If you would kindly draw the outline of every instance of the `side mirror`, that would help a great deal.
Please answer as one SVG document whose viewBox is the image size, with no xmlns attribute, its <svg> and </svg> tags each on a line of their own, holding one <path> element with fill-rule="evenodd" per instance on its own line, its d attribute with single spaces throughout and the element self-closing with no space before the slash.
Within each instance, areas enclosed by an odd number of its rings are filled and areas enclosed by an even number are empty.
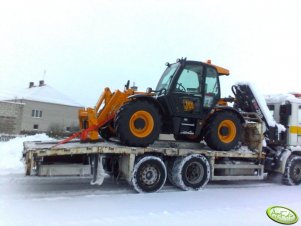
<svg viewBox="0 0 301 226">
<path fill-rule="evenodd" d="M 170 67 L 171 64 L 168 62 L 167 61 L 165 65 L 168 67 Z"/>
<path fill-rule="evenodd" d="M 148 94 L 154 91 L 151 89 L 153 88 L 149 87 L 146 89 L 146 93 L 148 93 Z"/>
</svg>

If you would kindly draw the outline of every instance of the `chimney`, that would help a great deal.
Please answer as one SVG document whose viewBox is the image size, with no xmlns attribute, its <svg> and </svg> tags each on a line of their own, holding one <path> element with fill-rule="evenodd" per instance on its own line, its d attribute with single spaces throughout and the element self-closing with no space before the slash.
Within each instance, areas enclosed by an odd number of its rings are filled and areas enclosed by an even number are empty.
<svg viewBox="0 0 301 226">
<path fill-rule="evenodd" d="M 39 83 L 39 85 L 40 87 L 45 85 L 45 84 L 44 80 L 40 80 Z"/>
<path fill-rule="evenodd" d="M 35 87 L 34 86 L 34 82 L 30 82 L 29 84 L 29 88 Z"/>
</svg>

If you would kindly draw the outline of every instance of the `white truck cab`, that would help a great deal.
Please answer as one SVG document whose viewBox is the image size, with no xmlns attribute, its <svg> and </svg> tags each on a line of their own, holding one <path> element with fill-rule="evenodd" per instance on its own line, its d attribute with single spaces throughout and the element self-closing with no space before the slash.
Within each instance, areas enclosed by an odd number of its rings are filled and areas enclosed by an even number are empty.
<svg viewBox="0 0 301 226">
<path fill-rule="evenodd" d="M 286 134 L 284 138 L 286 141 L 287 146 L 300 146 L 301 150 L 301 94 L 286 94 L 270 95 L 266 96 L 266 101 L 269 108 L 275 120 L 283 125 L 287 128 Z"/>
</svg>

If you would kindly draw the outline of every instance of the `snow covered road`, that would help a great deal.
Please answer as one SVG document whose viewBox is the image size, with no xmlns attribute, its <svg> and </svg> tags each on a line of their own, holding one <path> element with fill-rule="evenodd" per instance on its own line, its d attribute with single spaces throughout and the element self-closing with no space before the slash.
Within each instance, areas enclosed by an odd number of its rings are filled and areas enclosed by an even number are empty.
<svg viewBox="0 0 301 226">
<path fill-rule="evenodd" d="M 196 192 L 183 192 L 171 186 L 166 186 L 159 193 L 149 194 L 136 194 L 127 183 L 121 182 L 117 185 L 108 177 L 101 187 L 89 185 L 90 178 L 64 177 L 49 178 L 41 177 L 26 177 L 21 174 L 0 175 L 0 225 L 107 225 L 174 225 L 251 225 L 278 225 L 266 216 L 265 210 L 272 205 L 281 205 L 289 207 L 296 211 L 301 216 L 301 190 L 300 186 L 291 187 L 269 182 L 227 182 L 211 183 L 203 190 Z"/>
<path fill-rule="evenodd" d="M 0 142 L 0 226 L 87 226 L 144 226 L 183 226 L 193 226 L 197 225 L 214 226 L 268 226 L 279 225 L 268 218 L 265 213 L 268 207 L 275 205 L 285 206 L 295 210 L 301 217 L 301 186 L 290 187 L 281 184 L 264 181 L 242 182 L 218 182 L 210 183 L 202 190 L 195 192 L 187 192 L 181 191 L 171 186 L 165 186 L 159 193 L 147 194 L 137 194 L 126 182 L 122 181 L 117 184 L 109 178 L 106 178 L 102 186 L 90 186 L 91 178 L 69 177 L 29 177 L 24 176 L 23 164 L 20 160 L 23 148 L 23 141 L 32 140 L 51 140 L 43 134 L 26 137 L 19 137 L 7 142 Z M 301 225 L 299 221 L 296 225 Z"/>
</svg>

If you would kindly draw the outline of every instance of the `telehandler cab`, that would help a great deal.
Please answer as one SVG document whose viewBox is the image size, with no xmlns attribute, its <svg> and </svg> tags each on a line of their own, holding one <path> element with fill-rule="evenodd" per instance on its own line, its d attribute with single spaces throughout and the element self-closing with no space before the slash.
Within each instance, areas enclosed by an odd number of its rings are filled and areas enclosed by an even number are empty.
<svg viewBox="0 0 301 226">
<path fill-rule="evenodd" d="M 129 81 L 125 86 L 124 93 L 118 90 L 113 93 L 107 87 L 101 96 L 95 108 L 81 109 L 79 112 L 79 117 L 81 133 L 74 136 L 80 136 L 82 141 L 95 141 L 99 139 L 98 132 L 104 139 L 108 139 L 113 136 L 117 136 L 122 144 L 129 146 L 138 146 L 145 147 L 154 142 L 158 137 L 160 133 L 165 134 L 174 134 L 175 140 L 182 140 L 194 142 L 199 142 L 204 139 L 211 149 L 227 151 L 236 147 L 241 138 L 242 130 L 244 119 L 240 113 L 232 107 L 228 107 L 226 102 L 220 96 L 220 87 L 219 76 L 224 75 L 229 75 L 229 71 L 221 67 L 214 65 L 209 61 L 206 63 L 195 61 L 189 61 L 184 58 L 176 60 L 178 62 L 172 64 L 166 63 L 167 67 L 160 79 L 155 91 L 148 87 L 147 92 L 137 92 L 129 87 Z"/>
</svg>

